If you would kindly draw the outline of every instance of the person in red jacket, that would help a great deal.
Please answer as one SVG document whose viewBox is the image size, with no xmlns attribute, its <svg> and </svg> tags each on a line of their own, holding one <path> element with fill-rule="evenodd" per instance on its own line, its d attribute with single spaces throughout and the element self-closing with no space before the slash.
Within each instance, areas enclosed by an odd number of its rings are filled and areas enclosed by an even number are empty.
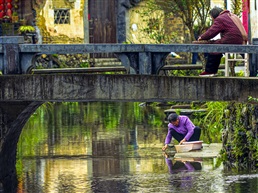
<svg viewBox="0 0 258 193">
<path fill-rule="evenodd" d="M 220 34 L 221 38 L 216 40 L 210 41 L 211 43 L 216 44 L 246 44 L 247 40 L 247 34 L 243 26 L 241 21 L 238 17 L 227 10 L 224 10 L 218 7 L 213 7 L 215 8 L 211 9 L 209 13 L 213 21 L 213 23 L 209 29 L 198 38 L 198 41 L 203 40 L 210 40 L 219 34 Z M 215 76 L 218 71 L 219 65 L 220 65 L 220 61 L 222 57 L 222 53 L 209 53 L 207 59 L 206 65 L 205 67 L 205 71 L 200 74 L 199 76 Z"/>
</svg>

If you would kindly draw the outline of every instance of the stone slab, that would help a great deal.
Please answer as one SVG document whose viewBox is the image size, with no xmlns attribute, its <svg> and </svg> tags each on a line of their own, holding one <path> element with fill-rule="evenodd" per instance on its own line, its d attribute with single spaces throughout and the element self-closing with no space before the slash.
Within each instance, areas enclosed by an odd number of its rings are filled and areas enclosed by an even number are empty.
<svg viewBox="0 0 258 193">
<path fill-rule="evenodd" d="M 175 153 L 174 158 L 216 158 L 219 154 L 219 153 L 222 148 L 222 143 L 213 143 L 209 144 L 203 144 L 203 148 L 200 150 L 196 150 L 187 152 L 179 153 Z"/>
</svg>

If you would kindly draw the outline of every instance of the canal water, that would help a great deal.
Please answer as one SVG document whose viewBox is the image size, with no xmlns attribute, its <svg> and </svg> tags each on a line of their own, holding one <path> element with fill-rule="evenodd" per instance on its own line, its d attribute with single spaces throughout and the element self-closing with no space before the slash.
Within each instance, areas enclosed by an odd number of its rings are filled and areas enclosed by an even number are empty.
<svg viewBox="0 0 258 193">
<path fill-rule="evenodd" d="M 161 150 L 167 131 L 167 125 L 164 112 L 168 107 L 147 106 L 139 103 L 125 103 L 89 102 L 87 103 L 46 103 L 33 114 L 23 130 L 18 144 L 17 159 L 18 193 L 29 193 L 110 193 L 153 193 L 179 192 L 184 193 L 253 193 L 258 192 L 258 174 L 254 172 L 226 172 L 221 165 L 217 165 L 216 159 L 201 159 L 177 160 L 173 158 L 173 148 L 165 154 Z M 202 134 L 201 139 L 206 139 Z"/>
</svg>

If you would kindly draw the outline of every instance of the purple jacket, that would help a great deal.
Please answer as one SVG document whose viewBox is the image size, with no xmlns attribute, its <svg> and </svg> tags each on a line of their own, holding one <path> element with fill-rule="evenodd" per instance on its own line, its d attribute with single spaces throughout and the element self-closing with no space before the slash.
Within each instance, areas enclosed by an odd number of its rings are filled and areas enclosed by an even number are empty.
<svg viewBox="0 0 258 193">
<path fill-rule="evenodd" d="M 172 129 L 176 131 L 178 133 L 185 135 L 185 139 L 188 141 L 191 137 L 193 135 L 195 126 L 187 116 L 180 115 L 179 117 L 178 115 L 179 121 L 179 125 L 177 126 L 172 125 L 174 124 L 169 123 L 168 126 L 168 133 L 165 140 L 165 144 L 169 144 L 171 142 L 172 136 L 171 131 Z"/>
<path fill-rule="evenodd" d="M 217 44 L 242 44 L 243 42 L 243 37 L 239 29 L 236 25 L 232 20 L 229 15 L 230 12 L 228 10 L 224 10 L 226 11 L 221 12 L 219 16 L 215 19 L 212 25 L 205 33 L 200 36 L 202 40 L 209 40 L 211 39 L 220 33 L 221 37 L 221 39 L 215 40 L 214 43 Z"/>
</svg>

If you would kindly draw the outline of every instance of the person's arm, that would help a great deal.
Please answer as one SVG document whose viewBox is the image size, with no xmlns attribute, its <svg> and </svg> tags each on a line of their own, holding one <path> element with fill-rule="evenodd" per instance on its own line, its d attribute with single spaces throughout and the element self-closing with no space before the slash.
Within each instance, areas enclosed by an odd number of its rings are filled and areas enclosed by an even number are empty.
<svg viewBox="0 0 258 193">
<path fill-rule="evenodd" d="M 194 132 L 195 125 L 193 124 L 189 118 L 186 119 L 184 124 L 186 129 L 187 129 L 187 133 L 185 137 L 179 142 L 180 145 L 184 142 L 188 141 L 190 139 Z"/>
<path fill-rule="evenodd" d="M 165 144 L 162 148 L 163 152 L 164 151 L 168 148 L 168 144 Z"/>
<path fill-rule="evenodd" d="M 221 18 L 218 18 L 214 20 L 214 22 L 210 28 L 203 34 L 198 38 L 198 41 L 203 40 L 209 40 L 213 38 L 218 35 L 218 34 L 222 32 L 223 27 L 222 24 L 224 22 L 219 19 Z"/>
<path fill-rule="evenodd" d="M 165 140 L 165 144 L 162 148 L 163 152 L 164 151 L 168 148 L 168 144 L 171 142 L 172 136 L 170 129 L 171 128 L 168 128 L 168 132 Z"/>
</svg>

